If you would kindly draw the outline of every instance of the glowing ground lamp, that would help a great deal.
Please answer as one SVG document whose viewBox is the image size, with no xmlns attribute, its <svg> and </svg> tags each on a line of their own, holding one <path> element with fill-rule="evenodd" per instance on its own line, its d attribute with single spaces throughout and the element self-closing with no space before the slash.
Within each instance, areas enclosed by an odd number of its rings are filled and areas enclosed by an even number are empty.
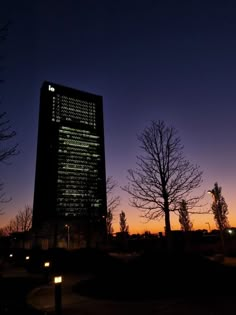
<svg viewBox="0 0 236 315">
<path fill-rule="evenodd" d="M 49 261 L 45 261 L 43 266 L 44 268 L 43 269 L 45 277 L 46 282 L 48 283 L 49 281 L 49 276 L 50 266 L 50 262 Z"/>
<path fill-rule="evenodd" d="M 62 296 L 61 292 L 62 280 L 62 276 L 60 275 L 56 275 L 58 276 L 54 276 L 54 289 L 55 307 L 55 314 L 57 315 L 61 315 L 62 313 Z"/>
<path fill-rule="evenodd" d="M 45 263 L 44 261 L 44 268 L 46 268 L 46 269 L 50 267 L 50 262 L 46 261 Z"/>
</svg>

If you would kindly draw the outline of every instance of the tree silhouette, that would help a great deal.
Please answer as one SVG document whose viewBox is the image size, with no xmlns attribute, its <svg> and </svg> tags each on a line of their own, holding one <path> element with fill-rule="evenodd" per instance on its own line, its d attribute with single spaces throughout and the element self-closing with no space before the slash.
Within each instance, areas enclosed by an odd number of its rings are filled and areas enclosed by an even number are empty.
<svg viewBox="0 0 236 315">
<path fill-rule="evenodd" d="M 218 183 L 216 182 L 213 189 L 208 191 L 212 196 L 213 200 L 211 208 L 214 218 L 216 225 L 220 232 L 221 242 L 222 248 L 223 254 L 225 249 L 224 230 L 229 227 L 228 214 L 228 207 L 223 196 L 222 195 L 222 188 L 218 186 Z"/>
<path fill-rule="evenodd" d="M 193 207 L 199 201 L 202 196 L 192 196 L 193 190 L 199 187 L 202 182 L 202 173 L 197 165 L 192 165 L 189 161 L 184 158 L 182 145 L 180 139 L 177 135 L 177 131 L 173 127 L 169 127 L 162 121 L 152 121 L 150 126 L 145 128 L 143 132 L 138 137 L 143 154 L 137 157 L 136 169 L 128 169 L 128 184 L 123 189 L 131 196 L 130 201 L 132 206 L 141 210 L 142 216 L 148 220 L 165 219 L 165 230 L 167 241 L 167 247 L 170 252 L 172 248 L 171 235 L 170 212 L 177 212 L 179 203 L 183 199 Z"/>
<path fill-rule="evenodd" d="M 10 235 L 11 233 L 18 232 L 26 232 L 30 230 L 32 226 L 32 209 L 30 206 L 26 205 L 24 209 L 25 210 L 19 210 L 15 217 L 14 218 L 10 220 L 9 224 L 2 228 L 2 233 L 5 235 Z"/>
<path fill-rule="evenodd" d="M 107 232 L 108 236 L 111 236 L 113 233 L 113 225 L 112 227 L 114 216 L 114 211 L 116 210 L 120 203 L 120 197 L 119 195 L 115 195 L 115 190 L 117 186 L 117 182 L 114 180 L 112 176 L 108 176 L 106 182 L 107 203 L 107 211 L 106 222 Z"/>
<path fill-rule="evenodd" d="M 107 234 L 108 236 L 112 236 L 114 231 L 112 224 L 113 220 L 113 215 L 111 210 L 108 210 L 106 220 Z"/>
<path fill-rule="evenodd" d="M 188 209 L 187 202 L 183 199 L 179 204 L 179 222 L 182 230 L 186 232 L 188 232 L 192 230 L 193 225 L 191 221 L 190 220 Z"/>
<path fill-rule="evenodd" d="M 119 216 L 120 216 L 120 223 L 119 221 L 120 227 L 120 232 L 123 233 L 128 233 L 129 231 L 129 226 L 127 225 L 127 221 L 125 212 L 123 211 L 122 210 Z"/>
<path fill-rule="evenodd" d="M 9 144 L 9 142 L 16 134 L 16 132 L 12 130 L 9 120 L 6 117 L 6 112 L 1 112 L 0 115 L 0 162 L 6 164 L 10 157 L 11 157 L 17 154 L 18 152 L 17 150 L 18 144 Z M 8 28 L 9 22 L 1 27 L 0 28 L 0 43 L 1 43 L 6 39 L 7 35 Z M 7 202 L 11 200 L 11 198 L 6 198 L 3 189 L 4 184 L 1 181 L 0 186 L 0 203 L 2 203 Z M 0 214 L 3 214 L 3 209 L 0 209 Z M 4 83 L 2 79 L 0 79 L 0 83 Z"/>
<path fill-rule="evenodd" d="M 119 206 L 120 202 L 120 197 L 119 195 L 115 195 L 115 189 L 116 189 L 118 185 L 116 181 L 114 180 L 112 176 L 108 176 L 106 181 L 106 185 L 107 201 L 107 208 L 109 212 L 109 210 L 113 213 L 114 210 Z"/>
<path fill-rule="evenodd" d="M 19 152 L 17 150 L 18 144 L 17 144 L 10 146 L 5 146 L 5 141 L 7 141 L 16 136 L 16 132 L 12 130 L 9 120 L 6 117 L 6 112 L 0 114 L 0 162 L 2 163 L 6 163 L 8 159 L 14 155 L 15 155 Z"/>
</svg>

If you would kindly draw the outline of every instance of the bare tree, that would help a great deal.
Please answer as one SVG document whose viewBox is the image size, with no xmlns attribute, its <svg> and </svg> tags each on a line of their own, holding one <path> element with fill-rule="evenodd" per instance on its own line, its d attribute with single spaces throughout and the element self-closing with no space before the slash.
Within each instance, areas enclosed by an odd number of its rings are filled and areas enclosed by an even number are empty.
<svg viewBox="0 0 236 315">
<path fill-rule="evenodd" d="M 15 232 L 19 232 L 19 226 L 17 218 L 16 217 L 13 219 L 11 219 L 9 223 L 1 229 L 2 233 L 4 236 L 8 236 Z"/>
<path fill-rule="evenodd" d="M 187 202 L 183 199 L 179 204 L 179 222 L 182 230 L 186 232 L 192 231 L 193 225 L 190 219 L 189 215 Z"/>
<path fill-rule="evenodd" d="M 9 120 L 6 117 L 6 112 L 2 112 L 1 114 L 0 112 L 0 162 L 6 164 L 9 158 L 17 154 L 17 149 L 18 145 L 16 144 L 10 144 L 9 146 L 9 140 L 11 140 L 16 135 L 15 131 L 11 128 Z M 0 42 L 4 41 L 6 39 L 8 28 L 9 22 L 1 27 L 0 28 Z M 0 183 L 0 203 L 8 202 L 11 199 L 5 197 L 5 193 L 3 191 L 3 183 Z M 3 210 L 1 208 L 0 210 L 0 214 L 3 214 Z M 4 81 L 0 79 L 0 84 Z"/>
<path fill-rule="evenodd" d="M 106 219 L 107 235 L 110 236 L 112 235 L 114 230 L 112 225 L 113 223 L 114 215 L 114 211 L 116 210 L 120 203 L 120 196 L 115 194 L 115 190 L 117 187 L 118 186 L 116 181 L 114 180 L 112 176 L 108 176 L 106 180 L 106 184 L 107 202 L 107 214 Z"/>
<path fill-rule="evenodd" d="M 120 232 L 123 233 L 129 233 L 129 226 L 127 225 L 127 221 L 125 212 L 123 211 L 122 210 L 119 216 L 120 216 L 120 223 L 119 221 L 120 227 Z"/>
<path fill-rule="evenodd" d="M 112 176 L 108 176 L 106 181 L 106 185 L 107 201 L 107 210 L 113 212 L 120 204 L 120 196 L 114 194 L 117 187 L 118 186 L 116 181 L 114 180 Z"/>
<path fill-rule="evenodd" d="M 10 220 L 9 224 L 2 228 L 3 234 L 6 235 L 10 235 L 11 233 L 18 232 L 26 232 L 30 230 L 32 225 L 32 209 L 29 205 L 25 206 L 24 210 L 19 210 L 15 217 L 14 218 Z"/>
<path fill-rule="evenodd" d="M 106 222 L 107 234 L 108 236 L 112 236 L 114 231 L 112 224 L 113 220 L 113 214 L 111 210 L 109 210 L 107 211 Z"/>
<path fill-rule="evenodd" d="M 4 146 L 4 142 L 11 139 L 11 138 L 15 137 L 16 133 L 15 131 L 11 130 L 11 127 L 9 121 L 6 117 L 6 112 L 0 114 L 0 146 L 1 144 L 0 151 L 0 162 L 5 163 L 6 163 L 7 160 L 14 155 L 15 155 L 19 152 L 17 150 L 18 144 L 17 144 L 10 146 Z"/>
<path fill-rule="evenodd" d="M 129 183 L 123 188 L 131 197 L 130 201 L 132 206 L 141 210 L 142 216 L 148 220 L 153 220 L 165 218 L 165 230 L 167 241 L 168 249 L 170 252 L 172 248 L 171 239 L 171 235 L 170 212 L 177 212 L 179 207 L 179 203 L 183 198 L 191 207 L 195 206 L 202 196 L 192 196 L 193 189 L 199 188 L 202 181 L 202 173 L 197 165 L 192 165 L 189 161 L 184 158 L 183 151 L 183 146 L 175 128 L 169 127 L 162 121 L 152 121 L 150 127 L 145 128 L 138 138 L 142 150 L 144 154 L 137 157 L 136 169 L 129 169 L 127 178 Z"/>
<path fill-rule="evenodd" d="M 17 221 L 19 226 L 19 230 L 22 232 L 25 232 L 30 230 L 32 225 L 32 209 L 31 207 L 27 205 L 24 210 L 20 210 L 17 215 L 16 218 Z"/>
<path fill-rule="evenodd" d="M 11 145 L 9 146 L 5 145 L 5 142 L 8 141 L 16 135 L 15 131 L 12 131 L 9 122 L 10 121 L 5 118 L 6 114 L 5 112 L 1 114 L 0 115 L 0 162 L 6 164 L 8 159 L 13 156 L 17 154 L 18 154 L 18 144 Z M 6 198 L 5 192 L 3 192 L 3 183 L 0 183 L 0 203 L 4 203 L 9 201 L 12 199 L 10 198 Z M 0 209 L 0 214 L 2 214 L 2 209 Z"/>
<path fill-rule="evenodd" d="M 222 188 L 218 186 L 218 183 L 216 182 L 213 189 L 208 191 L 212 196 L 213 200 L 211 208 L 214 218 L 216 225 L 220 232 L 221 242 L 222 248 L 223 254 L 225 249 L 224 231 L 225 229 L 230 227 L 228 219 L 228 207 L 223 196 L 222 195 Z"/>
</svg>

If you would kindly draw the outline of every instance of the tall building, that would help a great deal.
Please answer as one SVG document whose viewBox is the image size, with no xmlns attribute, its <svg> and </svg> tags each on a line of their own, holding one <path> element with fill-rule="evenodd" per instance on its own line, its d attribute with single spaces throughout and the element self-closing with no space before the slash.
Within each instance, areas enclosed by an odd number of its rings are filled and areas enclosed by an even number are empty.
<svg viewBox="0 0 236 315">
<path fill-rule="evenodd" d="M 101 96 L 96 95 L 45 81 L 41 87 L 36 167 L 33 212 L 33 231 L 36 242 L 40 242 L 43 247 L 57 246 L 75 248 L 89 246 L 94 246 L 103 241 L 106 234 L 106 184 L 104 138 L 103 113 L 103 101 Z"/>
</svg>

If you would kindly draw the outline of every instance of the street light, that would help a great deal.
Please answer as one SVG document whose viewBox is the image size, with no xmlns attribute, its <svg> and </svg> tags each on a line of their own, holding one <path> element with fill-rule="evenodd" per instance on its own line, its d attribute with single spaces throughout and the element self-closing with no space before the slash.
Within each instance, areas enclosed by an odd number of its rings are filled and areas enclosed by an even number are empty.
<svg viewBox="0 0 236 315">
<path fill-rule="evenodd" d="M 215 202 L 216 200 L 216 198 L 213 190 L 208 190 L 208 194 L 211 194 L 213 199 L 214 199 Z"/>
<path fill-rule="evenodd" d="M 208 225 L 209 233 L 211 229 L 210 228 L 210 223 L 208 222 L 204 223 Z"/>
<path fill-rule="evenodd" d="M 70 225 L 66 224 L 65 226 L 67 229 L 67 247 L 69 250 L 70 244 Z"/>
</svg>

